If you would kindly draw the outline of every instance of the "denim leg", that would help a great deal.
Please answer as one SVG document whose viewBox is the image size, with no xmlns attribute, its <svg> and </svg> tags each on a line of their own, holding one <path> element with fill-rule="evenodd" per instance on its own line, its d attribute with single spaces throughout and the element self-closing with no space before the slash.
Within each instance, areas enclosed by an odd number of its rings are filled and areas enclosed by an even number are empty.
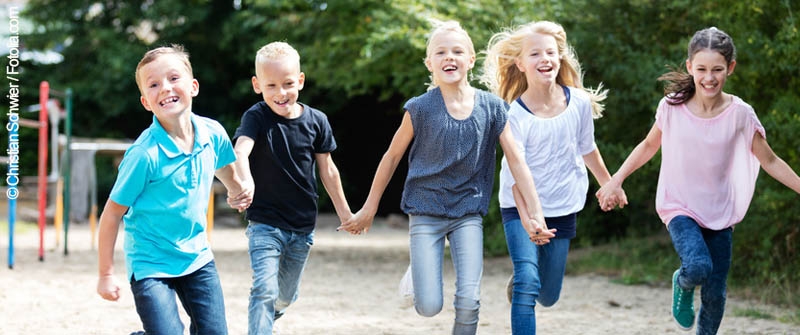
<svg viewBox="0 0 800 335">
<path fill-rule="evenodd" d="M 711 274 L 713 266 L 711 257 L 700 226 L 692 219 L 686 216 L 677 216 L 669 224 L 668 229 L 675 249 L 678 254 L 681 261 L 681 267 L 677 282 L 681 288 L 687 290 L 704 284 Z"/>
<path fill-rule="evenodd" d="M 701 295 L 701 306 L 697 326 L 697 334 L 701 335 L 712 334 L 716 334 L 720 325 L 724 312 L 726 300 L 726 281 L 731 264 L 732 254 L 732 229 L 728 228 L 720 231 L 716 231 L 703 229 L 703 234 L 709 249 L 713 265 L 712 273 L 705 283 L 702 284 Z"/>
<path fill-rule="evenodd" d="M 412 271 L 412 279 L 414 290 L 414 302 L 417 313 L 423 316 L 432 317 L 440 312 L 443 304 L 442 281 L 442 264 L 445 241 L 446 228 L 442 218 L 411 215 L 409 219 L 410 249 L 410 256 Z"/>
<path fill-rule="evenodd" d="M 279 293 L 278 298 L 275 304 L 275 312 L 282 315 L 287 307 L 297 299 L 300 280 L 313 242 L 313 233 L 305 233 L 291 232 L 292 236 L 285 248 L 281 256 L 279 274 L 278 273 Z"/>
<path fill-rule="evenodd" d="M 172 278 L 146 278 L 139 280 L 131 279 L 131 288 L 136 306 L 136 310 L 142 322 L 144 330 L 147 334 L 160 335 L 183 334 L 184 327 L 179 316 L 175 299 L 175 291 L 173 285 Z"/>
<path fill-rule="evenodd" d="M 523 228 L 520 219 L 504 222 L 504 230 L 507 244 L 513 267 L 513 287 L 511 313 L 511 320 L 512 334 L 519 335 L 535 334 L 535 306 L 540 286 L 538 264 L 538 249 L 534 243 L 530 241 L 527 233 Z"/>
<path fill-rule="evenodd" d="M 190 334 L 195 335 L 205 334 L 216 335 L 223 335 L 227 334 L 227 326 L 225 316 L 225 312 L 223 294 L 216 267 L 213 260 L 196 271 L 183 277 L 175 278 L 175 290 L 184 308 L 191 319 Z"/>
<path fill-rule="evenodd" d="M 459 335 L 470 335 L 476 333 L 478 324 L 480 301 L 480 284 L 482 276 L 483 254 L 483 241 L 482 218 L 476 215 L 457 219 L 450 224 L 448 236 L 452 259 L 456 275 L 456 292 L 454 300 L 455 316 L 455 321 L 452 334 Z"/>
<path fill-rule="evenodd" d="M 250 292 L 248 312 L 248 334 L 252 335 L 263 334 L 272 334 L 272 329 L 275 311 L 274 306 L 278 296 L 279 288 L 278 274 L 281 254 L 285 243 L 285 236 L 281 230 L 266 224 L 256 223 L 251 222 L 247 229 L 247 235 L 249 239 L 249 252 L 253 277 L 253 284 Z"/>
<path fill-rule="evenodd" d="M 536 247 L 538 248 L 539 268 L 539 276 L 541 285 L 538 296 L 537 301 L 542 306 L 549 307 L 555 304 L 559 299 L 565 272 L 565 268 L 570 242 L 570 240 L 565 238 L 553 238 L 549 243 Z"/>
</svg>

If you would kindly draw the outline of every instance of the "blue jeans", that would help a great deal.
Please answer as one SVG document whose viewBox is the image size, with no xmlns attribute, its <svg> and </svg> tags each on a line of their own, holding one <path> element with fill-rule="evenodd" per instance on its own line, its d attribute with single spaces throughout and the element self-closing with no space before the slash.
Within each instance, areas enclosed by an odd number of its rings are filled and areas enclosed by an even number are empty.
<svg viewBox="0 0 800 335">
<path fill-rule="evenodd" d="M 196 271 L 183 277 L 131 279 L 131 287 L 136 307 L 145 331 L 149 335 L 162 335 L 183 334 L 184 327 L 179 316 L 175 299 L 176 293 L 191 320 L 190 334 L 227 334 L 223 295 L 214 260 L 207 264 Z"/>
<path fill-rule="evenodd" d="M 534 242 L 530 241 L 528 233 L 524 229 L 519 219 L 503 222 L 508 249 L 514 268 L 514 277 L 512 298 L 511 317 L 512 333 L 516 335 L 523 334 L 535 334 L 536 330 L 535 315 L 535 306 L 537 302 L 542 305 L 548 307 L 554 305 L 558 300 L 560 296 L 570 242 L 567 238 L 552 238 L 549 243 L 537 246 Z"/>
<path fill-rule="evenodd" d="M 668 227 L 674 246 L 681 260 L 681 267 L 677 282 L 682 289 L 690 289 L 697 286 L 702 286 L 701 293 L 701 306 L 697 326 L 697 334 L 716 334 L 721 322 L 724 313 L 726 298 L 726 282 L 732 258 L 732 228 L 728 228 L 718 231 L 702 228 L 692 218 L 685 216 L 678 216 L 671 220 Z"/>
<path fill-rule="evenodd" d="M 452 334 L 476 334 L 480 301 L 480 282 L 482 277 L 483 243 L 482 218 L 478 215 L 471 215 L 456 219 L 411 215 L 409 220 L 410 242 L 410 253 L 415 300 L 415 307 L 418 314 L 428 317 L 432 317 L 440 312 L 443 304 L 442 277 L 445 237 L 449 240 L 452 260 L 456 275 L 456 290 L 454 302 L 455 312 L 455 320 Z"/>
<path fill-rule="evenodd" d="M 248 331 L 249 335 L 262 334 L 272 334 L 273 323 L 276 317 L 282 315 L 286 308 L 297 299 L 300 280 L 313 240 L 313 233 L 304 233 L 285 230 L 261 223 L 251 221 L 246 230 L 246 234 L 249 239 L 249 252 L 253 277 L 253 284 L 250 292 L 248 314 Z"/>
</svg>

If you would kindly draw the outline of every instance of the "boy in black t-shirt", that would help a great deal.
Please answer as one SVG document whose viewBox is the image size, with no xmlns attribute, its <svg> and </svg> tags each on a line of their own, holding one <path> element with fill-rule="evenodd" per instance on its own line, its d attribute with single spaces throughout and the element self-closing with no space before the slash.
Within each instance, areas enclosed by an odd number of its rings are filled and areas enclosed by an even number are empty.
<svg viewBox="0 0 800 335">
<path fill-rule="evenodd" d="M 249 334 L 272 334 L 273 323 L 297 297 L 299 282 L 313 239 L 317 210 L 317 193 L 314 169 L 315 161 L 319 166 L 320 178 L 333 203 L 340 220 L 344 222 L 352 216 L 343 191 L 339 173 L 329 153 L 337 147 L 326 114 L 297 101 L 298 95 L 304 84 L 304 73 L 300 72 L 299 53 L 286 42 L 273 42 L 261 48 L 255 58 L 256 75 L 252 77 L 253 89 L 264 98 L 245 112 L 234 136 L 237 172 L 246 179 L 244 183 L 254 183 L 255 191 L 253 201 L 245 214 L 249 222 L 247 232 L 253 279 L 249 302 L 248 326 Z"/>
</svg>

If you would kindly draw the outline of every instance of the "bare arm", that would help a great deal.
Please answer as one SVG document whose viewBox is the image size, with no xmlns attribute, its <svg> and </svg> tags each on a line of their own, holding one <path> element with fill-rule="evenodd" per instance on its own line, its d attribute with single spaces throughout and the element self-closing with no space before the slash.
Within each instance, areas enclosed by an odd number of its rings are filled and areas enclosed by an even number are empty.
<svg viewBox="0 0 800 335">
<path fill-rule="evenodd" d="M 545 223 L 541 206 L 530 171 L 516 145 L 512 132 L 508 122 L 499 137 L 499 141 L 505 155 L 509 168 L 527 208 L 527 215 L 530 219 L 535 221 L 534 226 L 539 233 L 545 228 Z"/>
<path fill-rule="evenodd" d="M 614 207 L 609 206 L 608 200 L 614 198 L 618 199 L 620 207 L 621 208 L 628 204 L 627 199 L 622 188 L 622 184 L 627 177 L 651 159 L 660 149 L 662 131 L 654 124 L 645 139 L 636 146 L 626 159 L 618 171 L 612 177 L 596 194 L 601 204 L 601 208 L 606 212 Z"/>
<path fill-rule="evenodd" d="M 761 166 L 769 175 L 796 192 L 800 194 L 800 178 L 794 170 L 783 160 L 774 153 L 764 137 L 762 137 L 760 133 L 756 132 L 753 139 L 752 146 L 752 151 L 760 162 Z"/>
<path fill-rule="evenodd" d="M 114 269 L 113 262 L 113 257 L 116 239 L 118 234 L 119 223 L 129 207 L 119 204 L 109 199 L 106 204 L 100 218 L 100 223 L 98 245 L 98 282 L 96 290 L 99 295 L 104 299 L 112 301 L 118 300 L 120 296 L 120 289 L 113 276 Z"/>
<path fill-rule="evenodd" d="M 384 191 L 404 154 L 414 135 L 411 118 L 409 113 L 405 112 L 400 126 L 396 132 L 388 149 L 382 158 L 379 164 L 371 186 L 369 194 L 362 208 L 347 222 L 340 227 L 352 233 L 357 234 L 361 232 L 367 232 L 377 211 L 380 200 Z"/>
<path fill-rule="evenodd" d="M 600 186 L 602 186 L 612 178 L 607 168 L 599 151 L 596 147 L 593 151 L 583 156 L 584 162 L 587 167 L 595 178 Z"/>
<path fill-rule="evenodd" d="M 232 208 L 236 208 L 240 212 L 247 208 L 252 201 L 252 197 L 254 193 L 254 182 L 250 171 L 249 160 L 249 156 L 252 151 L 254 144 L 254 140 L 247 136 L 240 136 L 236 141 L 234 149 L 237 158 L 233 165 L 233 177 L 241 186 L 241 192 L 238 194 L 229 193 L 228 203 Z M 217 176 L 226 186 L 229 191 L 231 189 L 223 178 L 228 178 L 229 170 L 221 171 L 217 170 L 225 175 L 221 178 L 218 174 Z M 234 183 L 229 178 L 228 183 Z"/>
<path fill-rule="evenodd" d="M 548 229 L 545 222 L 543 226 L 542 232 L 536 230 L 532 223 L 533 223 L 532 218 L 528 216 L 528 207 L 523 198 L 516 184 L 512 186 L 512 194 L 519 213 L 522 226 L 528 234 L 531 241 L 541 245 L 544 244 L 549 243 L 549 239 L 555 237 L 556 229 Z"/>
<path fill-rule="evenodd" d="M 316 162 L 317 160 L 321 180 L 323 185 L 330 197 L 341 222 L 346 222 L 353 215 L 344 194 L 339 171 L 333 161 L 330 153 L 324 153 L 320 154 L 315 154 Z"/>
</svg>

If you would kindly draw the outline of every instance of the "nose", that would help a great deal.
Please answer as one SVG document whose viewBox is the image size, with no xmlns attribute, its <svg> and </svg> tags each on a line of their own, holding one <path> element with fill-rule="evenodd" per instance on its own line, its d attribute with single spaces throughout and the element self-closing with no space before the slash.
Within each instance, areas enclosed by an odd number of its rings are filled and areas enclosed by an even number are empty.
<svg viewBox="0 0 800 335">
<path fill-rule="evenodd" d="M 161 88 L 164 91 L 171 91 L 171 90 L 173 86 L 171 82 L 168 80 L 166 79 L 162 81 Z"/>
</svg>

